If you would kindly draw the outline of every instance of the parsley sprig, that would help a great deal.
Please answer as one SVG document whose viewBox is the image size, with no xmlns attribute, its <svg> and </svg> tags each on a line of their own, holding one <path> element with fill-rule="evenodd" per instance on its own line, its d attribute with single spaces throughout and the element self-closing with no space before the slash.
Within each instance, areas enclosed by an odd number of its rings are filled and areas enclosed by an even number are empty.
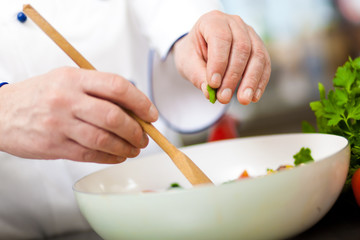
<svg viewBox="0 0 360 240">
<path fill-rule="evenodd" d="M 350 58 L 344 65 L 339 67 L 333 79 L 333 85 L 334 89 L 330 90 L 327 95 L 324 85 L 320 83 L 318 85 L 320 96 L 320 101 L 315 101 L 310 103 L 310 106 L 316 117 L 317 127 L 318 132 L 339 135 L 347 138 L 351 147 L 351 156 L 349 173 L 346 181 L 345 188 L 349 187 L 351 183 L 351 178 L 355 170 L 360 167 L 360 57 L 353 60 Z M 302 123 L 303 132 L 316 132 L 316 128 L 307 122 Z"/>
<path fill-rule="evenodd" d="M 303 164 L 309 163 L 310 162 L 314 162 L 314 160 L 312 156 L 311 157 L 311 152 L 310 148 L 308 148 L 302 147 L 300 151 L 294 155 L 293 154 L 294 161 L 294 165 L 297 166 Z"/>
</svg>

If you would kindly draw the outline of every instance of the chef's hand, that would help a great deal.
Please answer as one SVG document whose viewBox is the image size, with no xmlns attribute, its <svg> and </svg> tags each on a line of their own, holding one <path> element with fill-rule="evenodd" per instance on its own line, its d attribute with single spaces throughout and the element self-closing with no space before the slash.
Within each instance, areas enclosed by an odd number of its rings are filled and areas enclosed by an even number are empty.
<svg viewBox="0 0 360 240">
<path fill-rule="evenodd" d="M 208 97 L 206 86 L 208 84 L 213 88 L 217 88 L 217 99 L 224 104 L 229 103 L 233 94 L 237 91 L 237 98 L 240 103 L 246 105 L 252 102 L 257 102 L 261 97 L 270 78 L 271 68 L 270 57 L 262 41 L 252 28 L 245 23 L 239 16 L 230 15 L 217 11 L 212 11 L 202 16 L 188 34 L 176 43 L 174 47 L 175 61 L 177 68 L 182 75 L 189 80 Z M 236 88 L 240 81 L 238 89 Z"/>
<path fill-rule="evenodd" d="M 135 157 L 148 143 L 148 138 L 139 124 L 119 107 L 120 106 L 130 110 L 145 121 L 152 122 L 156 120 L 158 116 L 157 110 L 147 97 L 128 81 L 118 75 L 67 67 L 54 70 L 46 74 L 14 84 L 4 85 L 0 90 L 0 150 L 23 158 L 46 159 L 68 159 L 78 161 L 106 163 L 116 163 L 124 161 L 128 157 Z"/>
</svg>

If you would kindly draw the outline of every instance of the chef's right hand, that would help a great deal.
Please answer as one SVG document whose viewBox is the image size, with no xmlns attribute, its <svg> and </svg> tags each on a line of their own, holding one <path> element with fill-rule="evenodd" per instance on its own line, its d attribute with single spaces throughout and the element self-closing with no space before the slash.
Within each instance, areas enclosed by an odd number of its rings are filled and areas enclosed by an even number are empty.
<svg viewBox="0 0 360 240">
<path fill-rule="evenodd" d="M 157 121 L 158 113 L 155 107 L 147 97 L 131 83 L 118 75 L 74 68 L 64 67 L 50 72 L 18 83 L 5 85 L 0 88 L 0 150 L 22 158 L 45 159 L 65 159 L 88 162 L 111 163 L 118 163 L 123 161 L 127 158 L 137 156 L 142 148 L 146 147 L 149 140 L 140 125 L 124 111 L 121 107 L 129 110 L 145 121 L 150 122 Z"/>
</svg>

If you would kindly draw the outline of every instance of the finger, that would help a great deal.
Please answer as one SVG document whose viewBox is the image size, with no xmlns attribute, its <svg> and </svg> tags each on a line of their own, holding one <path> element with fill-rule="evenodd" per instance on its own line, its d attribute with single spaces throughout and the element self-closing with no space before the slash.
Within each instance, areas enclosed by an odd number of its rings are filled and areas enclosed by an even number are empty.
<svg viewBox="0 0 360 240">
<path fill-rule="evenodd" d="M 239 16 L 233 16 L 229 20 L 229 25 L 232 32 L 233 38 L 229 60 L 228 66 L 222 82 L 221 86 L 218 90 L 217 94 L 217 98 L 220 102 L 225 104 L 230 102 L 232 96 L 235 91 L 236 87 L 240 81 L 243 74 L 249 58 L 251 53 L 251 40 L 249 34 L 247 30 L 244 26 L 246 25 Z"/>
<path fill-rule="evenodd" d="M 266 63 L 266 65 L 257 89 L 255 92 L 254 96 L 252 100 L 254 102 L 258 102 L 262 96 L 265 91 L 265 89 L 269 81 L 271 73 L 271 66 L 270 57 L 269 59 Z"/>
<path fill-rule="evenodd" d="M 266 64 L 268 56 L 265 48 L 261 40 L 257 35 L 254 30 L 250 27 L 248 27 L 252 45 L 250 58 L 247 65 L 241 82 L 239 88 L 237 95 L 238 101 L 242 104 L 246 105 L 250 103 L 254 97 L 255 93 L 256 95 L 262 94 L 258 91 L 258 85 L 263 74 Z"/>
<path fill-rule="evenodd" d="M 67 149 L 65 157 L 61 158 L 80 162 L 89 162 L 107 164 L 114 164 L 123 162 L 127 159 L 126 158 L 109 154 L 95 150 L 92 150 L 81 145 L 77 143 L 72 140 L 68 139 L 64 144 L 64 149 Z"/>
<path fill-rule="evenodd" d="M 209 98 L 209 95 L 206 86 L 207 86 L 206 75 L 206 63 L 204 60 L 195 58 L 197 59 L 194 59 L 194 62 L 188 63 L 192 66 L 187 68 L 188 70 L 187 72 L 188 76 L 188 80 L 193 83 L 193 85 L 202 91 L 206 98 Z"/>
<path fill-rule="evenodd" d="M 84 96 L 78 100 L 78 104 L 75 105 L 72 110 L 75 117 L 83 121 L 91 124 L 103 129 L 111 132 L 115 135 L 125 140 L 129 143 L 138 148 L 143 148 L 147 146 L 149 140 L 147 136 L 144 132 L 141 126 L 131 117 L 126 113 L 118 106 L 110 102 L 90 96 Z"/>
<path fill-rule="evenodd" d="M 208 56 L 207 65 L 207 83 L 213 88 L 219 88 L 221 84 L 222 80 L 228 64 L 229 56 L 233 37 L 231 30 L 229 26 L 225 20 L 221 19 L 220 21 L 212 21 L 208 24 L 204 24 L 203 29 L 199 28 L 208 46 L 208 51 L 207 58 Z"/>
<path fill-rule="evenodd" d="M 84 147 L 93 150 L 95 150 L 109 154 L 127 158 L 128 157 L 135 157 L 140 153 L 140 149 L 133 146 L 127 142 L 113 134 L 91 125 L 75 119 L 71 128 L 71 131 L 68 131 L 65 133 L 68 138 L 78 143 Z"/>
<path fill-rule="evenodd" d="M 84 91 L 90 95 L 94 95 L 101 98 L 107 99 L 133 112 L 140 118 L 148 122 L 152 122 L 157 120 L 158 116 L 158 112 L 156 108 L 146 96 L 131 83 L 127 80 L 115 74 L 101 72 L 89 70 L 82 70 L 81 82 Z"/>
<path fill-rule="evenodd" d="M 265 66 L 261 77 L 256 90 L 254 91 L 254 95 L 252 101 L 255 102 L 259 101 L 264 92 L 267 85 L 269 81 L 271 73 L 271 62 L 269 54 L 266 50 L 266 49 L 262 41 L 255 31 L 250 26 L 249 33 L 250 31 L 250 36 L 257 40 L 260 44 L 261 51 L 264 53 L 265 57 Z"/>
</svg>

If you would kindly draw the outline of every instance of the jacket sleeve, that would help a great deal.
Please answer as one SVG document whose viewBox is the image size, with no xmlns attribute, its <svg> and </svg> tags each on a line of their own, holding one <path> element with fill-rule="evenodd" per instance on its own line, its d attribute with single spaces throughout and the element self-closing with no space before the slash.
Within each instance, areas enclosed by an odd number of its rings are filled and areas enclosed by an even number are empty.
<svg viewBox="0 0 360 240">
<path fill-rule="evenodd" d="M 157 51 L 163 59 L 166 56 L 171 47 L 178 38 L 189 32 L 195 23 L 200 17 L 202 15 L 212 10 L 218 10 L 223 8 L 219 1 L 215 0 L 149 0 L 145 1 L 141 0 L 130 0 L 130 8 L 133 12 L 141 32 L 145 35 L 149 42 L 151 47 Z"/>
</svg>

